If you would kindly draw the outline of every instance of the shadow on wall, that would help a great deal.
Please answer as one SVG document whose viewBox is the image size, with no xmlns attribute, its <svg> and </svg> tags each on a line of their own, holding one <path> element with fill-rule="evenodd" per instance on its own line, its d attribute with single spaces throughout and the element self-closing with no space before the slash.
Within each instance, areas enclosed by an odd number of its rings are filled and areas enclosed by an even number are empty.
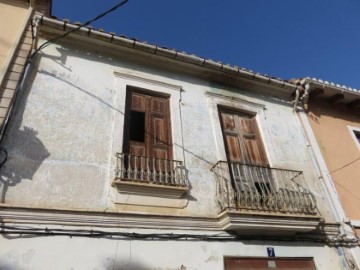
<svg viewBox="0 0 360 270">
<path fill-rule="evenodd" d="M 30 68 L 28 75 L 24 79 L 25 83 L 18 92 L 18 97 L 15 102 L 14 111 L 9 123 L 2 145 L 8 152 L 8 159 L 0 170 L 0 188 L 1 192 L 0 203 L 6 203 L 6 195 L 9 189 L 21 183 L 22 180 L 33 180 L 34 175 L 44 160 L 50 156 L 49 152 L 46 148 L 44 144 L 39 138 L 37 130 L 30 126 L 24 126 L 23 121 L 24 113 L 26 109 L 28 98 L 37 74 L 43 74 L 66 83 L 74 89 L 78 90 L 91 97 L 97 100 L 106 106 L 123 114 L 121 111 L 92 93 L 81 88 L 67 80 L 49 72 L 42 70 L 37 70 L 41 57 L 47 56 L 43 53 L 38 55 Z M 60 63 L 62 68 L 66 68 L 65 64 L 66 56 L 63 51 L 61 59 L 53 59 L 55 62 Z"/>
<path fill-rule="evenodd" d="M 152 269 L 154 268 L 147 267 L 144 265 L 138 262 L 131 262 L 127 263 L 117 262 L 114 263 L 113 259 L 108 259 L 108 260 L 104 262 L 104 269 L 109 270 L 141 270 Z"/>
<path fill-rule="evenodd" d="M 188 269 L 186 267 L 182 265 L 178 267 L 155 268 L 153 267 L 145 266 L 145 265 L 138 262 L 123 263 L 121 262 L 116 263 L 111 259 L 107 259 L 103 264 L 102 268 L 99 268 L 99 269 L 110 270 L 150 270 L 157 269 L 161 270 L 162 269 L 180 270 L 184 270 Z M 5 270 L 10 270 L 21 269 L 24 265 L 19 262 L 19 256 L 16 252 L 12 252 L 9 254 L 7 254 L 7 258 L 2 257 L 1 259 L 5 259 L 0 262 L 0 269 Z M 61 266 L 61 262 L 59 262 L 57 266 Z M 82 268 L 81 265 L 79 265 L 79 268 Z M 97 267 L 93 269 L 98 269 Z M 76 268 L 74 267 L 74 269 L 78 269 Z M 80 264 L 80 261 L 78 263 Z"/>
<path fill-rule="evenodd" d="M 323 116 L 332 117 L 330 118 L 343 120 L 349 122 L 358 123 L 360 120 L 360 113 L 359 115 L 360 110 L 351 109 L 347 104 L 343 103 L 331 104 L 328 100 L 318 99 L 313 99 L 315 100 L 310 100 L 309 104 L 309 108 L 308 116 L 315 122 L 319 124 L 319 120 Z"/>
<path fill-rule="evenodd" d="M 150 270 L 157 269 L 162 270 L 160 269 L 179 270 L 185 270 L 187 269 L 186 266 L 182 265 L 177 267 L 167 267 L 161 268 L 163 267 L 155 267 L 145 266 L 145 265 L 138 262 L 130 262 L 126 263 L 120 262 L 116 262 L 114 263 L 113 259 L 109 259 L 109 257 L 104 263 L 104 269 L 109 270 Z"/>
<path fill-rule="evenodd" d="M 34 80 L 35 74 L 34 70 L 30 70 L 28 77 L 24 78 L 27 83 L 22 87 L 22 92 L 19 92 L 17 100 L 15 101 L 14 112 L 10 120 L 8 128 L 4 136 L 4 140 L 2 145 L 8 152 L 8 157 L 0 172 L 1 203 L 6 203 L 6 194 L 10 186 L 13 187 L 20 183 L 23 179 L 32 180 L 35 173 L 42 163 L 50 154 L 42 142 L 38 137 L 38 132 L 33 128 L 26 126 L 21 127 L 24 112 L 26 107 L 28 96 Z"/>
<path fill-rule="evenodd" d="M 37 131 L 29 127 L 25 126 L 22 130 L 20 129 L 11 132 L 11 139 L 15 149 L 10 152 L 8 158 L 1 171 L 1 176 L 0 180 L 2 188 L 1 195 L 1 202 L 5 204 L 5 197 L 9 187 L 12 187 L 18 184 L 24 179 L 32 180 L 34 174 L 42 163 L 50 154 L 37 136 Z"/>
</svg>

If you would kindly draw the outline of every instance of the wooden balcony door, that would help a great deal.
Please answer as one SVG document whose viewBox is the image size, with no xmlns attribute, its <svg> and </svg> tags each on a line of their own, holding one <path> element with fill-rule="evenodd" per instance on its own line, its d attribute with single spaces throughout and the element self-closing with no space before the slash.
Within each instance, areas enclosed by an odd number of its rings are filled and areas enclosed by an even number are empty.
<svg viewBox="0 0 360 270">
<path fill-rule="evenodd" d="M 137 164 L 131 164 L 131 167 L 141 168 L 142 170 L 161 171 L 169 170 L 171 168 L 165 168 L 168 163 L 159 161 L 159 159 L 166 160 L 172 159 L 172 151 L 171 134 L 170 121 L 169 98 L 150 94 L 140 90 L 138 91 L 130 89 L 127 93 L 127 100 L 125 118 L 124 141 L 124 151 L 134 156 L 147 157 L 146 159 L 135 159 Z"/>
<path fill-rule="evenodd" d="M 258 128 L 256 121 L 255 116 L 250 115 L 239 112 L 230 111 L 224 109 L 220 109 L 220 116 L 223 135 L 227 156 L 229 162 L 239 162 L 245 164 L 268 166 L 268 162 Z"/>
<path fill-rule="evenodd" d="M 238 206 L 247 204 L 246 200 L 255 194 L 258 196 L 258 200 L 261 205 L 264 201 L 264 196 L 267 196 L 273 192 L 271 176 L 263 173 L 265 171 L 253 166 L 244 166 L 239 164 L 253 165 L 266 167 L 270 166 L 269 165 L 264 148 L 260 135 L 255 116 L 240 112 L 232 111 L 225 109 L 220 109 L 219 111 L 223 135 L 232 182 L 233 186 L 237 192 L 236 198 Z"/>
</svg>

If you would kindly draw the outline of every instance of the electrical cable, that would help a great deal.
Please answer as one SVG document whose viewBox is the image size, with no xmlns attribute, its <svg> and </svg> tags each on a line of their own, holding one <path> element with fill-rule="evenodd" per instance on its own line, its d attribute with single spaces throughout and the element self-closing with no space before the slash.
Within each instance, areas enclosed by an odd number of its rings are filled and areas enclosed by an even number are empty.
<svg viewBox="0 0 360 270">
<path fill-rule="evenodd" d="M 95 18 L 91 19 L 71 30 L 66 32 L 63 34 L 57 37 L 51 39 L 39 46 L 30 56 L 28 60 L 29 64 L 31 62 L 34 57 L 37 53 L 51 44 L 61 39 L 74 32 L 79 30 L 80 28 L 88 25 L 92 23 L 114 11 L 128 2 L 128 0 L 124 0 L 106 11 L 96 16 Z"/>
<path fill-rule="evenodd" d="M 6 149 L 5 148 L 0 146 L 0 152 L 4 153 L 4 157 L 0 162 L 0 169 L 6 161 L 8 157 L 8 153 Z"/>
<path fill-rule="evenodd" d="M 268 241 L 283 241 L 287 242 L 292 241 L 317 242 L 324 243 L 331 245 L 342 246 L 340 245 L 353 246 L 358 246 L 358 240 L 331 239 L 324 236 L 318 238 L 306 237 L 301 234 L 287 237 L 266 236 L 242 235 L 232 235 L 224 236 L 220 234 L 211 235 L 203 234 L 185 234 L 163 233 L 154 233 L 148 234 L 144 233 L 124 232 L 93 230 L 54 229 L 7 226 L 1 225 L 0 228 L 0 234 L 14 235 L 15 234 L 21 235 L 46 236 L 64 236 L 75 237 L 106 238 L 128 239 L 137 240 L 151 240 L 166 241 L 170 240 L 179 241 L 207 241 L 212 242 L 216 241 L 220 242 L 227 241 L 239 241 L 243 240 L 261 241 L 267 240 Z"/>
<path fill-rule="evenodd" d="M 360 160 L 360 157 L 357 158 L 347 163 L 339 168 L 335 169 L 336 170 L 331 171 L 328 173 L 329 175 L 334 173 L 335 172 L 336 172 L 354 163 L 359 160 Z"/>
</svg>

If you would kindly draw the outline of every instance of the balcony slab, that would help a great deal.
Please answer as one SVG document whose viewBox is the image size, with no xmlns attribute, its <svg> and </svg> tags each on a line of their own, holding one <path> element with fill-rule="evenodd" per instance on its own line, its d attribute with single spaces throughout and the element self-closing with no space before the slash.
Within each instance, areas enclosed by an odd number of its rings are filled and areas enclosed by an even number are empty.
<svg viewBox="0 0 360 270">
<path fill-rule="evenodd" d="M 114 199 L 115 203 L 131 205 L 155 206 L 159 207 L 182 208 L 186 206 L 188 201 L 185 194 L 189 189 L 186 187 L 167 185 L 162 185 L 146 182 L 124 181 L 120 179 L 113 180 L 112 186 L 116 188 L 118 192 Z"/>
<path fill-rule="evenodd" d="M 293 235 L 297 233 L 303 233 L 313 231 L 315 231 L 323 220 L 322 217 L 318 216 L 296 215 L 292 214 L 265 213 L 253 212 L 243 212 L 236 210 L 230 210 L 226 209 L 219 216 L 219 220 L 222 225 L 222 228 L 227 231 L 234 231 L 240 234 L 247 233 L 245 234 L 264 235 Z"/>
</svg>

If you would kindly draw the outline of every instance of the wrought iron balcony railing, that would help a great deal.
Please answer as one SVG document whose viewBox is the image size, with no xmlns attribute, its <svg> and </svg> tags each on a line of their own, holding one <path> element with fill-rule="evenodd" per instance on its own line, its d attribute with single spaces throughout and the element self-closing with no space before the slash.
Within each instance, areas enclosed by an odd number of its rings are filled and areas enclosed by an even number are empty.
<svg viewBox="0 0 360 270">
<path fill-rule="evenodd" d="M 218 161 L 211 170 L 216 174 L 217 180 L 217 195 L 218 201 L 222 210 L 229 208 L 240 210 L 241 209 L 256 211 L 276 212 L 292 214 L 297 214 L 316 215 L 316 202 L 314 197 L 310 191 L 302 186 L 305 182 L 302 172 L 298 171 L 271 168 L 252 165 L 248 165 L 234 162 Z"/>
<path fill-rule="evenodd" d="M 185 167 L 183 166 L 181 161 L 161 159 L 157 158 L 141 156 L 137 156 L 123 153 L 116 153 L 117 160 L 116 173 L 116 178 L 122 181 L 128 181 L 148 183 L 162 185 L 167 185 L 183 187 L 187 187 L 188 185 Z"/>
</svg>

